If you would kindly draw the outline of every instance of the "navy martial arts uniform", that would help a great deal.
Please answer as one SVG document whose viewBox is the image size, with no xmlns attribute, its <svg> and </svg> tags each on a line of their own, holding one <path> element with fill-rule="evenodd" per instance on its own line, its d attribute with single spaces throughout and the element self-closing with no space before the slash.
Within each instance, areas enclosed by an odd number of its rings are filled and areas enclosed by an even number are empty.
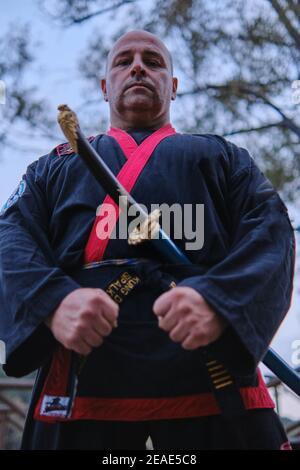
<svg viewBox="0 0 300 470">
<path fill-rule="evenodd" d="M 39 368 L 23 439 L 23 448 L 37 449 L 84 448 L 104 449 L 123 448 L 144 448 L 147 435 L 151 435 L 155 449 L 288 448 L 287 438 L 273 409 L 274 405 L 257 367 L 289 307 L 292 294 L 295 240 L 286 207 L 270 183 L 259 170 L 247 151 L 218 136 L 177 134 L 169 124 L 158 131 L 136 131 L 129 134 L 119 129 L 111 129 L 108 134 L 90 138 L 93 145 L 136 200 L 151 209 L 151 204 L 204 204 L 204 244 L 201 249 L 185 252 L 194 265 L 178 266 L 167 264 L 148 242 L 137 246 L 128 245 L 127 240 L 113 238 L 99 241 L 96 212 L 109 198 L 68 144 L 63 144 L 30 165 L 19 186 L 3 208 L 0 219 L 1 292 L 2 301 L 0 337 L 6 342 L 8 355 L 5 371 L 8 375 L 21 376 Z M 66 414 L 70 392 L 72 354 L 56 341 L 44 321 L 68 294 L 81 286 L 103 288 L 120 306 L 118 325 L 99 348 L 95 348 L 80 371 L 77 392 L 70 418 Z M 171 340 L 166 332 L 160 329 L 152 309 L 155 298 L 174 285 L 195 288 L 228 324 L 222 337 L 207 347 L 189 351 Z M 185 251 L 186 238 L 174 239 L 174 220 L 169 233 L 181 250 Z"/>
</svg>

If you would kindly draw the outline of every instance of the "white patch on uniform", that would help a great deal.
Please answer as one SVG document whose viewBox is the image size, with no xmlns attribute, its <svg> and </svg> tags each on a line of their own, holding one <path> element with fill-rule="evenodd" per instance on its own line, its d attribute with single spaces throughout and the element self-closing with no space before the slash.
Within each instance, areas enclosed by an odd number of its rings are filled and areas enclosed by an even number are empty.
<svg viewBox="0 0 300 470">
<path fill-rule="evenodd" d="M 18 186 L 15 190 L 11 195 L 3 206 L 0 212 L 0 215 L 4 215 L 8 208 L 9 208 L 14 205 L 23 194 L 24 193 L 26 188 L 26 184 L 25 180 L 21 180 L 21 181 Z"/>
<path fill-rule="evenodd" d="M 70 398 L 69 397 L 53 396 L 46 395 L 43 397 L 40 414 L 46 416 L 66 417 L 67 413 L 68 406 Z"/>
</svg>

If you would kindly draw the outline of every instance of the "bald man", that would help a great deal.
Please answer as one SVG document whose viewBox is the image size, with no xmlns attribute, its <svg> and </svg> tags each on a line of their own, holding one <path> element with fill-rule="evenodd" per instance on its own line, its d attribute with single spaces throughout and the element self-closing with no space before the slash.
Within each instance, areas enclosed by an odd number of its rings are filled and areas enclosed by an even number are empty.
<svg viewBox="0 0 300 470">
<path fill-rule="evenodd" d="M 192 262 L 192 266 L 172 266 L 166 263 L 149 242 L 130 246 L 125 238 L 114 236 L 121 224 L 121 217 L 115 217 L 111 225 L 105 215 L 113 203 L 68 144 L 62 144 L 30 165 L 17 189 L 2 209 L 0 221 L 1 289 L 4 307 L 1 314 L 1 338 L 6 341 L 8 353 L 6 374 L 20 376 L 39 369 L 24 433 L 22 449 L 144 449 L 149 435 L 155 449 L 288 449 L 289 445 L 258 366 L 290 305 L 294 264 L 294 237 L 286 208 L 271 184 L 259 170 L 247 151 L 216 135 L 177 133 L 170 122 L 170 102 L 176 98 L 178 80 L 174 77 L 171 54 L 159 38 L 147 31 L 130 31 L 118 39 L 109 53 L 101 89 L 110 111 L 110 127 L 107 133 L 90 138 L 91 143 L 127 190 L 150 211 L 153 204 L 190 206 L 196 234 L 203 229 L 204 243 L 192 243 L 186 231 L 179 237 L 175 234 L 181 222 L 175 217 L 170 226 L 170 236 Z M 80 370 L 73 370 L 75 354 L 86 358 Z M 204 227 L 196 217 L 199 204 L 204 206 Z M 75 400 L 71 401 L 75 371 L 79 375 Z"/>
</svg>

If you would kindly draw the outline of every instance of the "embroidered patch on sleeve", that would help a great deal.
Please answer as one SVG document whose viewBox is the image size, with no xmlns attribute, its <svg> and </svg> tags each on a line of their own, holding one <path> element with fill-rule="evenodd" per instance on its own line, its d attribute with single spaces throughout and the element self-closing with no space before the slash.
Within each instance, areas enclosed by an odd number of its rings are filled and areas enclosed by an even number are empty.
<svg viewBox="0 0 300 470">
<path fill-rule="evenodd" d="M 75 153 L 71 146 L 68 142 L 67 142 L 57 146 L 55 149 L 55 154 L 60 157 L 66 155 L 68 155 L 75 154 Z M 93 136 L 91 136 L 86 139 L 91 143 L 96 138 Z"/>
<path fill-rule="evenodd" d="M 15 190 L 11 195 L 3 206 L 0 212 L 0 215 L 4 215 L 8 208 L 12 207 L 24 193 L 26 188 L 26 184 L 25 180 L 21 180 L 21 181 L 18 186 Z"/>
</svg>

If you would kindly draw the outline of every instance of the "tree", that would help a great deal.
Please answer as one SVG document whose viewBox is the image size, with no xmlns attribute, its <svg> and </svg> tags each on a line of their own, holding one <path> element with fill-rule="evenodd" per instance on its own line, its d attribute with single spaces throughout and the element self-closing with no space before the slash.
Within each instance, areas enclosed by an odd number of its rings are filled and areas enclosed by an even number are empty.
<svg viewBox="0 0 300 470">
<path fill-rule="evenodd" d="M 27 85 L 26 80 L 28 72 L 34 60 L 31 50 L 31 40 L 29 26 L 18 26 L 14 25 L 0 40 L 0 76 L 2 81 L 5 85 L 5 94 L 4 92 L 5 103 L 0 104 L 0 153 L 6 147 L 16 149 L 28 150 L 28 147 L 21 144 L 24 135 L 28 138 L 30 133 L 34 135 L 36 133 L 50 138 L 53 123 L 47 116 L 46 112 L 47 106 L 46 101 L 38 97 L 37 87 Z"/>
<path fill-rule="evenodd" d="M 40 8 L 54 20 L 54 21 L 63 26 L 68 26 L 81 23 L 95 17 L 115 10 L 125 5 L 137 2 L 139 0 L 116 0 L 105 2 L 105 6 L 103 6 L 104 1 L 92 0 L 39 0 Z"/>
<path fill-rule="evenodd" d="M 154 0 L 147 2 L 136 1 L 107 1 L 104 6 L 100 0 L 87 1 L 77 0 L 47 1 L 52 7 L 52 13 L 62 25 L 78 25 L 110 12 L 111 27 L 95 34 L 88 47 L 85 58 L 80 60 L 80 70 L 92 86 L 86 107 L 96 102 L 99 108 L 99 77 L 103 70 L 106 54 L 113 41 L 125 31 L 135 28 L 143 28 L 156 33 L 166 41 L 173 53 L 176 71 L 181 81 L 174 120 L 178 129 L 189 132 L 209 132 L 221 134 L 248 148 L 277 189 L 282 191 L 284 196 L 292 198 L 300 191 L 300 159 L 299 155 L 300 127 L 299 111 L 292 100 L 292 82 L 300 77 L 300 7 L 297 0 L 213 0 Z M 149 9 L 145 15 L 145 4 Z"/>
</svg>

